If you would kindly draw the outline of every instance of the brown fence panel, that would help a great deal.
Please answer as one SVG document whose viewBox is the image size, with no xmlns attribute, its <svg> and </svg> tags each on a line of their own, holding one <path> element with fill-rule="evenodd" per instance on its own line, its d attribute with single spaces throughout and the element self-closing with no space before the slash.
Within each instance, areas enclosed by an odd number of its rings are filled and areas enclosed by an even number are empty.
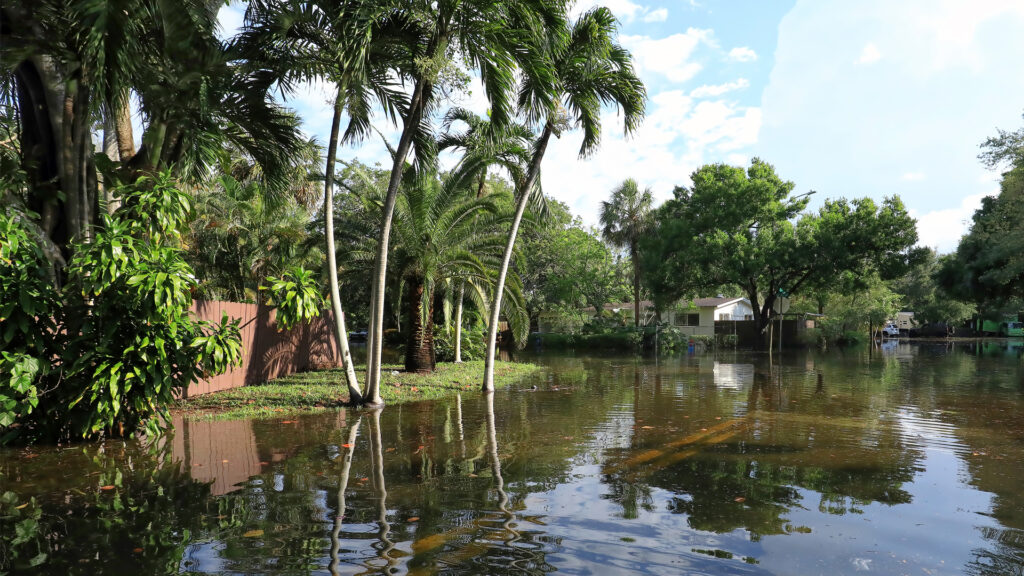
<svg viewBox="0 0 1024 576">
<path fill-rule="evenodd" d="M 197 320 L 220 321 L 224 314 L 239 320 L 242 342 L 242 363 L 226 373 L 192 384 L 184 396 L 208 393 L 258 383 L 297 372 L 318 368 L 336 367 L 340 365 L 340 357 L 333 335 L 333 315 L 328 311 L 307 324 L 301 324 L 288 331 L 278 331 L 275 321 L 275 309 L 261 305 L 219 301 L 195 301 L 191 309 L 192 314 Z"/>
</svg>

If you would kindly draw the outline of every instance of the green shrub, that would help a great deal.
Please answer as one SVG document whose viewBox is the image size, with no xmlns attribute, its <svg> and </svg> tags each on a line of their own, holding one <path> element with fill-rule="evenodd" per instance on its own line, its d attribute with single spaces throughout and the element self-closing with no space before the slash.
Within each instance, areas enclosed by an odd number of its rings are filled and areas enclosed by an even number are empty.
<svg viewBox="0 0 1024 576">
<path fill-rule="evenodd" d="M 464 328 L 461 335 L 461 357 L 462 361 L 482 360 L 486 355 L 486 328 L 480 327 Z M 451 362 L 455 360 L 455 335 L 454 328 L 448 330 L 440 329 L 434 334 L 435 354 L 437 362 Z"/>
<path fill-rule="evenodd" d="M 104 215 L 90 242 L 75 244 L 65 272 L 65 285 L 60 294 L 51 288 L 50 263 L 45 257 L 40 239 L 32 238 L 27 219 L 5 212 L 0 218 L 0 246 L 18 255 L 0 258 L 0 330 L 6 350 L 0 361 L 0 417 L 0 442 L 11 440 L 15 432 L 51 439 L 130 433 L 144 425 L 155 433 L 176 396 L 200 377 L 221 373 L 241 359 L 239 324 L 224 317 L 219 324 L 192 320 L 189 313 L 196 281 L 180 247 L 180 233 L 189 209 L 188 196 L 177 189 L 167 173 L 115 189 L 123 204 L 112 216 Z"/>
</svg>

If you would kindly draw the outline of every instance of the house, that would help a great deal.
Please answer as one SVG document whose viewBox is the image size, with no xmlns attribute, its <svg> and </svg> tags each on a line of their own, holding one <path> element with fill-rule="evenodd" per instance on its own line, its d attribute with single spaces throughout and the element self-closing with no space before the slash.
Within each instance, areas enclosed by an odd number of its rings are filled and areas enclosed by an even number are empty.
<svg viewBox="0 0 1024 576">
<path fill-rule="evenodd" d="M 715 322 L 753 320 L 753 310 L 747 298 L 718 296 L 710 298 L 699 298 L 691 301 L 682 300 L 670 309 L 661 313 L 660 323 L 673 326 L 685 334 L 714 336 L 715 332 Z M 619 318 L 625 326 L 633 326 L 634 302 L 607 303 L 603 307 L 603 318 Z M 540 332 L 548 332 L 575 331 L 566 325 L 566 320 L 553 312 L 540 313 L 538 328 Z M 643 326 L 650 324 L 655 317 L 655 310 L 653 301 L 643 299 L 640 303 L 641 318 L 639 323 Z M 592 319 L 595 315 L 595 308 L 591 306 L 579 310 L 582 316 Z"/>
<path fill-rule="evenodd" d="M 681 301 L 672 309 L 662 313 L 661 321 L 680 330 L 683 334 L 714 336 L 715 332 L 715 322 L 724 321 L 736 321 L 753 320 L 754 314 L 750 301 L 746 298 L 738 297 L 727 297 L 719 295 L 711 298 L 700 298 L 690 301 Z"/>
</svg>

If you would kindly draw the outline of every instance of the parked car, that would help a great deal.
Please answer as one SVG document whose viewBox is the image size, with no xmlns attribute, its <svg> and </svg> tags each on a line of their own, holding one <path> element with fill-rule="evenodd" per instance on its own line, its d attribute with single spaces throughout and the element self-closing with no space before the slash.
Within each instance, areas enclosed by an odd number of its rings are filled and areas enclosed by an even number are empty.
<svg viewBox="0 0 1024 576">
<path fill-rule="evenodd" d="M 894 322 L 888 322 L 882 329 L 883 335 L 887 337 L 898 337 L 900 334 L 900 330 Z"/>
</svg>

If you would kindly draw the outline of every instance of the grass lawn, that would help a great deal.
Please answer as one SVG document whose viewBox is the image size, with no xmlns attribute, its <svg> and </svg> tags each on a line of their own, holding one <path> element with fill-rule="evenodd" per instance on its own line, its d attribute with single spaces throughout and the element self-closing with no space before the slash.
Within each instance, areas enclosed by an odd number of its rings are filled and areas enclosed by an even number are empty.
<svg viewBox="0 0 1024 576">
<path fill-rule="evenodd" d="M 179 402 L 175 409 L 189 419 L 217 418 L 222 419 L 279 416 L 285 413 L 323 411 L 340 407 L 349 400 L 341 368 L 322 371 L 299 373 L 258 384 L 197 396 Z M 484 365 L 483 360 L 461 363 L 439 363 L 433 373 L 424 375 L 403 372 L 401 366 L 385 365 L 382 371 L 381 394 L 385 404 L 390 405 L 442 397 L 461 391 L 478 390 L 482 380 Z M 495 365 L 495 388 L 506 387 L 539 370 L 539 365 L 498 361 Z M 365 367 L 357 367 L 357 373 L 361 381 L 365 373 Z"/>
</svg>

